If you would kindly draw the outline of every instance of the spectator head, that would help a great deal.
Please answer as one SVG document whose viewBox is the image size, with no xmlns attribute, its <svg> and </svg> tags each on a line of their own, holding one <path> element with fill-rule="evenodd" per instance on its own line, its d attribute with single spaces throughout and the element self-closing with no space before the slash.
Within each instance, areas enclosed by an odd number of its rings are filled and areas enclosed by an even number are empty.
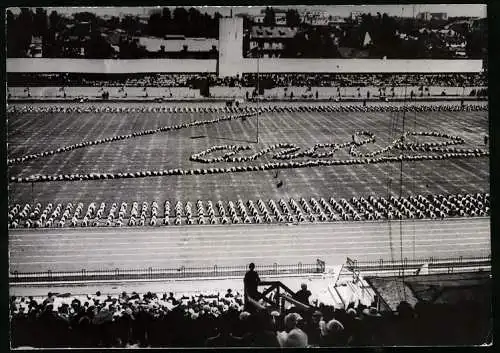
<svg viewBox="0 0 500 353">
<path fill-rule="evenodd" d="M 381 316 L 377 309 L 373 307 L 368 307 L 370 308 L 363 309 L 362 314 L 366 317 L 379 317 Z"/>
<path fill-rule="evenodd" d="M 253 262 L 249 264 L 249 268 L 252 272 L 255 268 L 255 265 Z"/>
<path fill-rule="evenodd" d="M 278 311 L 275 310 L 270 313 L 273 325 L 273 326 L 276 330 L 278 327 L 278 325 L 280 314 Z"/>
<path fill-rule="evenodd" d="M 97 295 L 99 297 L 101 294 L 100 290 L 99 292 L 98 290 L 96 293 L 96 297 Z"/>
<path fill-rule="evenodd" d="M 289 313 L 291 314 L 287 314 L 284 319 L 285 329 L 288 330 L 292 330 L 297 327 L 298 324 L 301 319 L 302 321 L 302 316 L 297 313 Z"/>
<path fill-rule="evenodd" d="M 289 332 L 286 338 L 284 343 L 284 347 L 304 348 L 308 346 L 308 338 L 305 332 L 300 329 L 296 328 Z"/>
<path fill-rule="evenodd" d="M 344 326 L 338 320 L 332 319 L 326 325 L 323 333 L 325 340 L 328 344 L 337 344 L 342 343 L 342 337 L 344 330 Z"/>
<path fill-rule="evenodd" d="M 349 308 L 346 312 L 346 313 L 349 317 L 354 318 L 357 316 L 357 313 L 355 309 L 353 308 Z"/>
<path fill-rule="evenodd" d="M 316 310 L 312 315 L 312 322 L 317 324 L 318 323 L 322 320 L 323 316 L 322 312 L 318 310 Z"/>
<path fill-rule="evenodd" d="M 344 327 L 340 321 L 333 319 L 329 321 L 326 326 L 328 334 L 340 332 L 344 330 Z"/>
<path fill-rule="evenodd" d="M 303 283 L 301 285 L 301 289 L 303 290 L 307 290 L 307 284 Z"/>
<path fill-rule="evenodd" d="M 252 315 L 249 312 L 245 311 L 244 311 L 240 313 L 239 318 L 240 321 L 245 321 Z"/>
</svg>

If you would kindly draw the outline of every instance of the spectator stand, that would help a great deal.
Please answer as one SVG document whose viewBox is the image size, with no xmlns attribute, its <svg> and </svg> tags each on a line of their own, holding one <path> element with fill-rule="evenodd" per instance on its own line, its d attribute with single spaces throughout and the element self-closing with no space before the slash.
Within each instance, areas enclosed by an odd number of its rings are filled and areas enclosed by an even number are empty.
<svg viewBox="0 0 500 353">
<path fill-rule="evenodd" d="M 68 77 L 63 74 L 8 73 L 8 99 L 47 99 L 81 97 L 90 97 L 99 98 L 104 90 L 109 93 L 109 98 L 122 100 L 126 99 L 130 100 L 140 98 L 187 99 L 197 99 L 202 98 L 199 87 L 195 87 L 197 82 L 208 80 L 210 87 L 210 97 L 215 99 L 238 98 L 246 97 L 247 101 L 255 92 L 257 74 L 245 74 L 241 77 L 218 78 L 214 74 L 202 73 L 170 73 L 136 74 L 125 76 L 121 74 L 102 75 L 86 74 L 72 74 Z M 261 75 L 261 93 L 266 99 L 307 100 L 338 99 L 365 99 L 379 97 L 397 98 L 403 95 L 405 86 L 409 92 L 414 92 L 414 99 L 429 97 L 475 97 L 485 96 L 487 91 L 486 75 L 475 73 L 451 74 L 357 74 L 267 73 Z M 26 82 L 30 82 L 30 87 L 26 87 Z"/>
</svg>

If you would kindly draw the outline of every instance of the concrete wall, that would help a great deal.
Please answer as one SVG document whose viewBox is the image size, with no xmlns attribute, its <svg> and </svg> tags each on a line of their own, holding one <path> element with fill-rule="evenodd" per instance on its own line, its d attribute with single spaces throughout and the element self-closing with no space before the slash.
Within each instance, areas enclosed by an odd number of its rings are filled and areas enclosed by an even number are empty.
<svg viewBox="0 0 500 353">
<path fill-rule="evenodd" d="M 385 72 L 389 73 L 393 72 L 410 73 L 447 73 L 470 72 L 482 72 L 482 60 L 396 60 L 358 59 L 287 59 L 263 58 L 261 59 L 243 59 L 241 65 L 241 70 L 246 73 L 257 72 L 257 61 L 259 61 L 259 72 L 264 73 L 294 72 L 325 73 L 364 73 Z"/>
<path fill-rule="evenodd" d="M 56 73 L 60 72 L 81 73 L 185 73 L 216 73 L 217 60 L 169 59 L 150 59 L 128 60 L 98 59 L 60 59 L 38 58 L 8 58 L 6 64 L 6 72 L 35 73 Z"/>
<path fill-rule="evenodd" d="M 294 72 L 325 73 L 372 73 L 376 72 L 439 73 L 482 72 L 482 60 L 387 60 L 365 59 L 274 59 L 264 58 L 259 60 L 259 72 L 264 73 Z M 44 73 L 69 72 L 76 73 L 156 73 L 216 73 L 217 60 L 143 59 L 138 60 L 60 59 L 32 58 L 8 58 L 6 64 L 8 72 L 25 72 Z M 257 72 L 257 59 L 247 59 L 221 56 L 219 67 L 219 76 L 233 76 L 237 74 Z"/>
<path fill-rule="evenodd" d="M 110 93 L 110 98 L 143 98 L 147 96 L 151 98 L 155 97 L 172 98 L 200 98 L 200 90 L 192 89 L 188 87 L 175 87 L 169 88 L 149 87 L 146 91 L 141 87 L 127 87 L 125 90 L 127 96 L 117 87 L 106 87 L 105 90 Z M 31 98 L 63 98 L 65 93 L 67 98 L 83 97 L 100 98 L 102 94 L 102 90 L 97 87 L 66 87 L 63 92 L 57 87 L 33 87 L 29 89 Z M 8 87 L 7 93 L 16 98 L 28 98 L 28 93 L 21 87 Z"/>
<path fill-rule="evenodd" d="M 219 25 L 219 64 L 218 71 L 219 77 L 236 76 L 237 74 L 241 75 L 242 71 L 243 49 L 243 18 L 221 18 Z"/>
</svg>

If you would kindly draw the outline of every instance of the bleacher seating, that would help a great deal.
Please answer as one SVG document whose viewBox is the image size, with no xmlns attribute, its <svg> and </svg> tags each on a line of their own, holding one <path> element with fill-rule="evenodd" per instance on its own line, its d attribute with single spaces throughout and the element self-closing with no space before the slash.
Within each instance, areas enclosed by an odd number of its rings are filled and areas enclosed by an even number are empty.
<svg viewBox="0 0 500 353">
<path fill-rule="evenodd" d="M 246 73 L 239 77 L 218 78 L 214 73 L 177 74 L 171 73 L 141 74 L 116 74 L 112 75 L 84 74 L 62 74 L 52 73 L 46 74 L 24 73 L 8 73 L 8 87 L 26 87 L 27 81 L 33 86 L 43 87 L 47 86 L 66 87 L 190 87 L 197 79 L 208 79 L 211 86 L 241 87 L 257 87 L 257 73 Z M 371 74 L 305 73 L 260 73 L 259 78 L 262 82 L 269 81 L 273 87 L 364 87 L 420 86 L 429 87 L 433 86 L 454 87 L 483 87 L 487 86 L 487 75 L 483 73 L 423 74 L 385 74 L 375 73 Z"/>
</svg>

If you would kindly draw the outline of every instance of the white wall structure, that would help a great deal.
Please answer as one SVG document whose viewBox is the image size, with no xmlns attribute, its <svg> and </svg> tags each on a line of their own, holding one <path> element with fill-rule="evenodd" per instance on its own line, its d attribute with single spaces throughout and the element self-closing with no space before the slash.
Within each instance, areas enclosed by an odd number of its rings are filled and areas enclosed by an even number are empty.
<svg viewBox="0 0 500 353">
<path fill-rule="evenodd" d="M 218 71 L 219 77 L 236 76 L 238 73 L 241 77 L 242 70 L 243 52 L 243 18 L 237 17 L 233 18 L 221 18 L 219 25 L 219 56 Z"/>
<path fill-rule="evenodd" d="M 6 64 L 6 72 L 29 73 L 60 73 L 64 72 L 73 73 L 207 73 L 216 73 L 217 60 L 169 59 L 144 59 L 128 60 L 122 59 L 118 60 L 112 59 L 66 59 L 44 58 L 8 58 Z"/>
<path fill-rule="evenodd" d="M 388 60 L 366 59 L 294 59 L 260 58 L 259 63 L 259 72 L 264 73 L 291 73 L 295 72 L 326 73 L 375 73 L 379 72 L 408 73 L 441 73 L 482 72 L 482 60 L 463 60 L 459 59 L 447 60 Z M 38 58 L 8 58 L 6 64 L 6 72 L 21 73 L 57 73 L 61 72 L 78 73 L 217 73 L 217 60 L 169 59 L 144 59 L 130 60 L 96 59 L 60 59 Z M 227 60 L 219 59 L 219 76 L 234 76 L 238 74 L 257 72 L 257 59 L 243 59 L 241 56 L 238 60 L 234 59 Z"/>
<path fill-rule="evenodd" d="M 395 59 L 389 60 L 367 59 L 283 59 L 267 58 L 255 59 L 243 59 L 241 67 L 242 72 L 247 73 L 257 72 L 257 62 L 259 59 L 259 72 L 264 73 L 291 73 L 295 72 L 312 73 L 440 73 L 481 72 L 483 64 L 481 60 L 401 60 Z"/>
</svg>

